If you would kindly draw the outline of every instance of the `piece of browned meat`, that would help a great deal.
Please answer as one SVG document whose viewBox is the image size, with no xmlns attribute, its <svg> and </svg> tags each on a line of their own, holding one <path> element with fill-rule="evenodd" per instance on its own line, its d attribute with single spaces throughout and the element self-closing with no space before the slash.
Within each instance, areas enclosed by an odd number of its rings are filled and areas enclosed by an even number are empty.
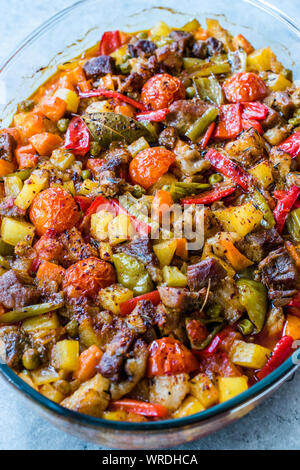
<svg viewBox="0 0 300 470">
<path fill-rule="evenodd" d="M 140 39 L 133 43 L 129 43 L 128 46 L 128 51 L 132 58 L 133 57 L 142 57 L 142 58 L 146 57 L 150 57 L 154 52 L 157 47 L 152 41 L 148 40 L 144 40 Z"/>
<path fill-rule="evenodd" d="M 219 262 L 219 261 L 214 258 L 208 258 L 196 264 L 188 266 L 187 271 L 188 286 L 192 290 L 198 291 L 204 287 L 208 286 L 210 280 L 211 287 L 217 285 L 220 280 L 226 277 L 226 271 Z"/>
<path fill-rule="evenodd" d="M 164 146 L 168 149 L 173 149 L 176 143 L 177 137 L 176 131 L 175 128 L 171 127 L 167 127 L 160 133 L 158 141 L 160 146 Z"/>
<path fill-rule="evenodd" d="M 0 276 L 0 302 L 5 308 L 10 309 L 14 309 L 22 307 L 36 303 L 39 299 L 39 293 L 37 289 L 32 285 L 28 285 L 17 271 L 11 269 L 5 273 Z"/>
<path fill-rule="evenodd" d="M 0 360 L 8 365 L 13 368 L 18 368 L 20 364 L 26 343 L 26 339 L 23 333 L 19 327 L 15 326 L 5 326 L 0 328 Z"/>
<path fill-rule="evenodd" d="M 144 237 L 138 238 L 118 247 L 116 250 L 117 253 L 125 253 L 137 259 L 147 265 L 149 264 L 154 266 L 158 266 L 158 260 L 154 252 L 153 252 L 151 243 L 149 238 Z"/>
<path fill-rule="evenodd" d="M 74 226 L 73 228 L 64 232 L 60 235 L 59 240 L 62 246 L 62 251 L 60 257 L 60 262 L 64 267 L 68 267 L 78 261 L 91 257 L 98 257 L 98 253 L 96 249 L 89 243 L 85 243 L 81 234 Z"/>
<path fill-rule="evenodd" d="M 103 55 L 96 57 L 89 60 L 84 64 L 83 68 L 88 79 L 97 77 L 104 74 L 110 73 L 112 74 L 116 72 L 115 65 L 115 59 L 110 56 Z"/>
<path fill-rule="evenodd" d="M 283 240 L 274 227 L 273 229 L 264 230 L 254 233 L 250 233 L 243 239 L 237 243 L 238 249 L 245 254 L 247 258 L 251 259 L 253 262 L 258 263 L 264 259 L 270 252 L 278 248 L 283 245 Z"/>
<path fill-rule="evenodd" d="M 4 134 L 0 134 L 0 159 L 1 159 L 12 162 L 14 158 L 14 151 L 17 145 L 16 141 L 12 135 L 8 133 L 2 133 Z"/>
<path fill-rule="evenodd" d="M 197 292 L 190 292 L 187 288 L 183 288 L 169 287 L 163 285 L 157 287 L 160 294 L 160 297 L 164 305 L 172 309 L 178 309 L 182 311 L 186 311 L 197 310 L 201 305 L 206 295 L 206 289 L 202 289 L 201 291 Z"/>
<path fill-rule="evenodd" d="M 296 267 L 293 260 L 290 256 L 287 250 L 283 247 L 271 252 L 259 265 L 259 269 L 261 269 L 262 281 L 270 291 L 289 291 L 297 288 L 298 275 Z"/>
<path fill-rule="evenodd" d="M 203 115 L 205 111 L 210 108 L 210 105 L 206 102 L 199 99 L 194 99 L 192 100 L 178 100 L 172 103 L 169 108 L 170 112 L 167 116 L 166 121 L 166 125 L 173 127 L 181 134 L 185 133 L 187 129 L 195 120 Z"/>
</svg>

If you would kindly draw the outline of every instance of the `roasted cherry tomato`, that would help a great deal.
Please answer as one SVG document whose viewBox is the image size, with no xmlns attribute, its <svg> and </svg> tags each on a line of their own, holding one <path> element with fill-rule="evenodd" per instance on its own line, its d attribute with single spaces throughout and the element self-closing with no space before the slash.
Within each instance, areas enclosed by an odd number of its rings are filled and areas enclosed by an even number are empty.
<svg viewBox="0 0 300 470">
<path fill-rule="evenodd" d="M 194 355 L 178 340 L 168 337 L 162 338 L 152 342 L 149 348 L 148 371 L 148 376 L 173 375 L 181 373 L 190 373 L 198 368 L 198 362 Z"/>
<path fill-rule="evenodd" d="M 80 217 L 78 207 L 74 199 L 65 189 L 56 187 L 54 188 L 48 188 L 37 195 L 34 199 L 30 207 L 29 216 L 31 221 L 35 227 L 36 231 L 39 236 L 43 235 L 49 229 L 54 229 L 58 234 L 72 227 L 78 222 Z"/>
<path fill-rule="evenodd" d="M 163 174 L 167 172 L 171 164 L 175 161 L 176 157 L 174 153 L 161 147 L 151 147 L 153 148 L 148 148 L 139 152 L 135 158 L 131 161 L 129 169 L 130 176 L 133 182 L 140 185 L 146 189 L 156 182 Z"/>
<path fill-rule="evenodd" d="M 107 287 L 116 281 L 115 271 L 112 265 L 104 261 L 94 257 L 90 257 L 74 264 L 66 270 L 63 283 L 63 289 L 69 298 L 77 298 L 82 296 L 89 297 L 95 297 L 101 288 Z"/>
<path fill-rule="evenodd" d="M 263 80 L 259 76 L 254 73 L 250 72 L 240 72 L 225 80 L 223 87 L 227 100 L 234 103 L 239 102 L 244 102 L 260 100 L 264 98 L 267 94 L 267 88 Z"/>
<path fill-rule="evenodd" d="M 183 99 L 185 98 L 185 89 L 181 81 L 176 77 L 170 75 L 166 73 L 158 74 L 152 77 L 147 81 L 143 87 L 141 94 L 141 100 L 144 105 L 150 105 L 152 109 L 157 110 L 167 108 L 173 101 Z"/>
</svg>

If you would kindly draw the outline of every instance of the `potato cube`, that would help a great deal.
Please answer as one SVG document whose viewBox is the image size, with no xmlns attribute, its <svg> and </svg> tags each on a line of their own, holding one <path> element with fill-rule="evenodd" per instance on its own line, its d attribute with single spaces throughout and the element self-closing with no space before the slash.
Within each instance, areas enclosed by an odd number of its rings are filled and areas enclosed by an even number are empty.
<svg viewBox="0 0 300 470">
<path fill-rule="evenodd" d="M 98 295 L 98 299 L 102 308 L 109 310 L 117 315 L 121 312 L 119 307 L 120 303 L 124 302 L 133 298 L 133 291 L 119 284 L 114 284 L 106 288 L 101 289 Z"/>
<path fill-rule="evenodd" d="M 171 262 L 176 250 L 177 246 L 177 240 L 175 239 L 170 239 L 172 240 L 167 240 L 159 243 L 153 246 L 153 249 L 160 263 L 161 268 L 162 267 L 170 265 Z"/>
<path fill-rule="evenodd" d="M 70 181 L 67 181 L 63 183 L 63 188 L 73 196 L 75 196 L 76 192 L 74 183 L 71 179 Z"/>
<path fill-rule="evenodd" d="M 193 396 L 188 396 L 184 401 L 178 410 L 177 410 L 173 413 L 173 417 L 176 418 L 180 418 L 195 414 L 204 410 L 205 410 L 205 408 L 199 400 Z"/>
<path fill-rule="evenodd" d="M 33 239 L 35 229 L 33 225 L 24 221 L 20 221 L 9 217 L 4 217 L 2 221 L 1 230 L 1 236 L 3 241 L 11 245 L 17 245 L 21 241 L 25 241 L 31 244 Z"/>
<path fill-rule="evenodd" d="M 274 54 L 271 48 L 270 47 L 266 47 L 266 48 L 257 49 L 247 56 L 247 64 L 249 68 L 249 69 L 257 71 L 264 71 L 271 70 L 271 61 L 272 57 Z"/>
<path fill-rule="evenodd" d="M 23 183 L 21 179 L 17 176 L 8 176 L 4 178 L 4 185 L 5 195 L 14 198 L 16 198 L 20 192 L 23 186 Z"/>
<path fill-rule="evenodd" d="M 42 367 L 36 370 L 31 371 L 31 375 L 34 383 L 38 386 L 58 381 L 62 378 L 61 374 L 54 369 L 53 367 L 49 366 L 47 367 Z"/>
<path fill-rule="evenodd" d="M 69 168 L 75 160 L 75 156 L 70 152 L 64 149 L 57 149 L 52 152 L 51 156 L 50 161 L 55 167 L 57 167 L 62 170 L 65 170 Z"/>
<path fill-rule="evenodd" d="M 127 415 L 126 411 L 122 410 L 117 410 L 115 411 L 104 411 L 102 418 L 104 419 L 116 421 L 126 421 Z"/>
<path fill-rule="evenodd" d="M 213 383 L 206 374 L 200 373 L 190 380 L 190 388 L 191 394 L 201 402 L 205 408 L 207 408 L 217 403 L 218 402 L 219 394 L 217 387 Z"/>
<path fill-rule="evenodd" d="M 130 216 L 123 214 L 119 214 L 121 215 L 116 216 L 113 220 L 109 222 L 108 227 L 109 240 L 112 245 L 118 244 L 130 238 L 134 234 L 134 230 L 131 224 Z"/>
<path fill-rule="evenodd" d="M 187 284 L 187 276 L 182 273 L 177 267 L 173 266 L 164 266 L 162 270 L 163 278 L 164 282 L 168 285 L 166 286 L 175 287 L 185 287 Z"/>
<path fill-rule="evenodd" d="M 97 332 L 93 326 L 92 321 L 92 320 L 89 316 L 88 318 L 84 318 L 81 322 L 79 326 L 79 336 L 80 342 L 88 348 L 93 345 L 99 346 L 100 350 L 103 346 L 100 336 Z"/>
<path fill-rule="evenodd" d="M 287 88 L 291 87 L 292 85 L 291 81 L 290 81 L 281 74 L 276 75 L 272 76 L 271 77 L 267 83 L 268 87 L 273 91 L 283 91 Z"/>
<path fill-rule="evenodd" d="M 41 329 L 49 330 L 58 328 L 60 325 L 57 314 L 55 313 L 51 313 L 49 314 L 45 314 L 43 315 L 30 318 L 22 322 L 22 329 L 27 332 L 34 332 Z"/>
<path fill-rule="evenodd" d="M 164 21 L 159 21 L 150 31 L 150 33 L 152 37 L 161 36 L 168 36 L 172 30 Z"/>
<path fill-rule="evenodd" d="M 87 113 L 109 112 L 113 112 L 113 109 L 111 104 L 109 100 L 103 100 L 101 101 L 97 101 L 92 103 L 87 107 L 86 112 Z"/>
<path fill-rule="evenodd" d="M 55 96 L 61 98 L 66 104 L 66 110 L 71 113 L 76 113 L 77 111 L 80 99 L 76 92 L 72 90 L 65 88 L 60 88 L 55 92 Z"/>
<path fill-rule="evenodd" d="M 259 182 L 264 189 L 268 188 L 268 187 L 273 181 L 273 177 L 271 168 L 268 162 L 267 161 L 263 161 L 254 167 L 249 170 L 249 173 L 253 175 Z"/>
<path fill-rule="evenodd" d="M 108 239 L 108 227 L 109 223 L 113 220 L 114 216 L 112 213 L 105 210 L 101 210 L 101 211 L 91 215 L 91 227 L 90 231 L 92 236 L 96 239 L 100 241 L 103 241 Z"/>
<path fill-rule="evenodd" d="M 257 227 L 260 223 L 264 215 L 257 209 L 254 206 L 251 202 L 247 202 L 240 206 L 232 207 L 215 211 L 214 214 L 221 223 L 223 225 L 224 229 L 230 232 L 237 232 L 241 237 L 245 236 Z"/>
<path fill-rule="evenodd" d="M 75 340 L 64 340 L 57 342 L 54 346 L 52 350 L 51 357 L 51 364 L 57 369 L 61 369 L 69 372 L 74 371 L 78 368 L 79 350 L 79 342 Z"/>
<path fill-rule="evenodd" d="M 248 389 L 248 379 L 245 375 L 240 377 L 218 377 L 219 402 L 222 403 L 240 394 Z"/>
<path fill-rule="evenodd" d="M 36 172 L 31 174 L 31 175 L 25 182 L 23 187 L 21 191 L 15 200 L 14 204 L 21 209 L 26 210 L 31 204 L 36 195 L 48 186 L 48 175 L 41 171 Z"/>
<path fill-rule="evenodd" d="M 45 384 L 41 386 L 40 390 L 39 390 L 41 394 L 45 396 L 49 399 L 57 403 L 60 403 L 65 397 L 62 393 L 50 384 Z"/>
<path fill-rule="evenodd" d="M 243 342 L 245 341 L 235 340 L 230 351 L 230 358 L 233 363 L 240 366 L 256 369 L 262 368 L 266 363 L 272 351 L 268 349 L 257 344 Z"/>
<path fill-rule="evenodd" d="M 99 245 L 99 255 L 102 260 L 107 261 L 112 261 L 113 252 L 112 249 L 111 245 L 107 242 L 101 242 Z"/>
<path fill-rule="evenodd" d="M 89 180 L 91 179 L 86 179 L 82 184 L 78 192 L 79 195 L 89 195 L 92 190 L 98 187 L 99 183 L 95 181 Z"/>
</svg>

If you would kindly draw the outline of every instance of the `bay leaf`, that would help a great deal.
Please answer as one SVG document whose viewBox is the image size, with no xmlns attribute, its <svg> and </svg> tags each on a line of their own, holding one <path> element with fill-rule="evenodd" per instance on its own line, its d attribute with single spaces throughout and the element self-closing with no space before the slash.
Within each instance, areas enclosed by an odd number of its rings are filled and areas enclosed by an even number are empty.
<svg viewBox="0 0 300 470">
<path fill-rule="evenodd" d="M 141 137 L 145 137 L 150 142 L 154 142 L 154 137 L 144 125 L 132 118 L 111 112 L 100 112 L 96 113 L 90 113 L 82 116 L 94 139 L 103 147 L 108 147 L 112 141 L 124 141 L 129 144 Z"/>
</svg>

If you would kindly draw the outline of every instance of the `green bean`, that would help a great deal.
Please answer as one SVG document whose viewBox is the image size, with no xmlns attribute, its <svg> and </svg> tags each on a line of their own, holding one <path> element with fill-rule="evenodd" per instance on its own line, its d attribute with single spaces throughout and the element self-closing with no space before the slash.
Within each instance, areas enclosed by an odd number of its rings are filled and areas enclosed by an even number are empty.
<svg viewBox="0 0 300 470">
<path fill-rule="evenodd" d="M 216 108 L 210 108 L 199 118 L 189 127 L 185 134 L 191 141 L 195 142 L 203 133 L 211 123 L 215 120 L 218 115 L 218 109 Z"/>
<path fill-rule="evenodd" d="M 217 173 L 213 174 L 209 177 L 209 182 L 212 186 L 213 185 L 217 183 L 219 183 L 223 181 L 223 176 Z"/>
<path fill-rule="evenodd" d="M 206 338 L 198 347 L 194 347 L 194 349 L 201 350 L 205 349 L 211 342 L 220 330 L 222 330 L 225 325 L 225 322 L 223 322 L 218 325 L 214 327 L 214 328 L 211 332 Z"/>
<path fill-rule="evenodd" d="M 207 100 L 207 99 L 218 106 L 224 103 L 224 94 L 221 86 L 216 78 L 213 75 L 209 77 L 194 78 L 193 81 L 194 89 L 197 97 L 203 100 Z"/>
<path fill-rule="evenodd" d="M 11 311 L 0 316 L 0 323 L 15 323 L 26 319 L 27 318 L 43 314 L 60 308 L 63 306 L 63 302 L 56 303 L 54 302 L 49 302 L 47 303 L 43 303 L 24 307 Z"/>
<path fill-rule="evenodd" d="M 206 183 L 193 183 L 175 182 L 177 183 L 172 183 L 169 188 L 169 192 L 170 192 L 173 199 L 175 201 L 184 197 L 188 195 L 192 195 L 204 190 L 208 189 L 212 186 L 211 185 Z"/>
</svg>

